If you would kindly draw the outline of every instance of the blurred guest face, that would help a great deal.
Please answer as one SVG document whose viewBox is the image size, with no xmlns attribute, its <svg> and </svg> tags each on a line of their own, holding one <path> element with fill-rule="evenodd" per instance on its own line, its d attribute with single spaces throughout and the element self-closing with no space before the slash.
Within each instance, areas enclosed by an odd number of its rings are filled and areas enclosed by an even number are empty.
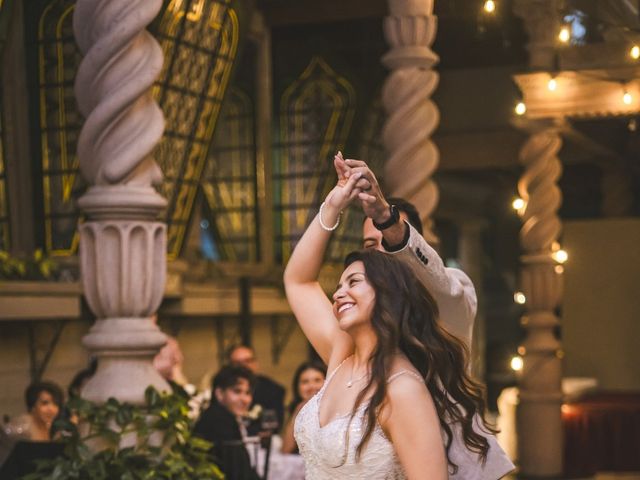
<svg viewBox="0 0 640 480">
<path fill-rule="evenodd" d="M 301 373 L 298 383 L 298 391 L 301 398 L 305 401 L 309 400 L 312 397 L 322 388 L 325 378 L 324 374 L 314 368 L 309 368 Z"/>
<path fill-rule="evenodd" d="M 236 417 L 246 415 L 252 402 L 252 394 L 248 379 L 240 378 L 234 386 L 225 389 L 219 388 L 215 389 L 216 400 Z"/>
<path fill-rule="evenodd" d="M 234 364 L 240 365 L 251 370 L 255 374 L 258 370 L 258 363 L 256 359 L 255 354 L 250 348 L 244 347 L 238 347 L 233 350 L 230 355 L 230 362 Z"/>
<path fill-rule="evenodd" d="M 55 403 L 51 394 L 46 391 L 41 391 L 37 400 L 31 411 L 31 414 L 35 421 L 49 428 L 59 413 L 59 406 Z"/>
</svg>

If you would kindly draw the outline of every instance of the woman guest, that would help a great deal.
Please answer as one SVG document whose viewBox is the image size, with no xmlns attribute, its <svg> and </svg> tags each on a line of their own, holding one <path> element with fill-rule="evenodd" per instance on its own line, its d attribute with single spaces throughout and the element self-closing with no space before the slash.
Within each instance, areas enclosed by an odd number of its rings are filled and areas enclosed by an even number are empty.
<svg viewBox="0 0 640 480">
<path fill-rule="evenodd" d="M 0 437 L 0 465 L 17 442 L 23 440 L 41 442 L 47 442 L 52 440 L 51 428 L 54 421 L 58 416 L 64 402 L 64 393 L 58 385 L 52 382 L 43 381 L 34 383 L 28 386 L 25 392 L 25 402 L 28 413 L 17 418 L 3 427 Z"/>
<path fill-rule="evenodd" d="M 434 299 L 407 266 L 379 251 L 364 251 L 350 254 L 331 302 L 320 287 L 318 279 L 324 253 L 332 231 L 338 226 L 341 211 L 370 187 L 359 172 L 346 179 L 341 179 L 328 196 L 293 252 L 284 274 L 286 294 L 292 309 L 308 339 L 328 367 L 329 374 L 323 387 L 300 411 L 295 422 L 295 437 L 305 462 L 307 479 L 365 478 L 370 479 L 448 479 L 448 466 L 453 473 L 457 467 L 449 461 L 454 429 L 460 426 L 465 447 L 485 460 L 489 447 L 488 439 L 472 428 L 474 415 L 485 412 L 480 386 L 467 375 L 467 359 L 464 345 L 440 327 L 436 321 L 438 313 Z"/>
<path fill-rule="evenodd" d="M 326 370 L 323 366 L 316 362 L 303 362 L 296 370 L 293 378 L 292 385 L 293 398 L 288 408 L 290 416 L 283 435 L 282 453 L 298 453 L 298 448 L 295 442 L 293 427 L 297 416 L 300 410 L 315 394 L 319 392 L 324 383 L 326 375 Z"/>
</svg>

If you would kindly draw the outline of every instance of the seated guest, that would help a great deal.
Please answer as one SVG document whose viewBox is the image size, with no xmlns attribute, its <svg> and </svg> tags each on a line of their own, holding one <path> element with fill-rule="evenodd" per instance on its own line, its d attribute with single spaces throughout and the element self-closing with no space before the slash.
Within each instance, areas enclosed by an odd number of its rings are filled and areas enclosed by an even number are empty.
<svg viewBox="0 0 640 480">
<path fill-rule="evenodd" d="M 28 386 L 25 392 L 25 402 L 28 413 L 19 417 L 5 425 L 0 432 L 0 463 L 4 462 L 13 447 L 17 442 L 22 440 L 40 442 L 47 442 L 51 440 L 51 429 L 53 422 L 59 414 L 64 401 L 64 395 L 62 389 L 53 382 L 37 382 Z"/>
<path fill-rule="evenodd" d="M 254 373 L 256 380 L 252 405 L 260 405 L 263 412 L 268 410 L 275 411 L 278 424 L 272 431 L 278 431 L 283 424 L 284 414 L 284 403 L 285 391 L 284 387 L 266 376 L 259 374 L 259 365 L 253 348 L 242 344 L 231 347 L 228 351 L 228 359 L 229 363 L 246 367 Z"/>
<path fill-rule="evenodd" d="M 298 453 L 298 448 L 294 438 L 293 428 L 297 415 L 302 407 L 321 389 L 324 383 L 326 375 L 326 369 L 322 364 L 315 362 L 304 362 L 295 371 L 292 384 L 292 392 L 293 398 L 288 408 L 289 418 L 283 434 L 282 453 Z"/>
<path fill-rule="evenodd" d="M 249 456 L 243 442 L 247 435 L 243 420 L 247 414 L 253 398 L 252 392 L 255 380 L 253 373 L 247 368 L 237 365 L 223 367 L 214 378 L 212 384 L 212 403 L 201 415 L 194 428 L 194 434 L 214 444 L 214 452 L 219 462 L 219 466 L 229 479 L 245 479 L 249 480 L 259 478 L 251 466 Z"/>
</svg>

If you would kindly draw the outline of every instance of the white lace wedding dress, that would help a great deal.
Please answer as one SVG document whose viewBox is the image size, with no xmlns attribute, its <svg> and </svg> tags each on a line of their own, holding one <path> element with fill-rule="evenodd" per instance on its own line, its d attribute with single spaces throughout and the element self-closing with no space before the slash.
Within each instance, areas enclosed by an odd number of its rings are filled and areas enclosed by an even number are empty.
<svg viewBox="0 0 640 480">
<path fill-rule="evenodd" d="M 363 434 L 365 404 L 361 405 L 350 424 L 350 414 L 335 418 L 325 426 L 320 427 L 319 416 L 319 406 L 327 386 L 340 366 L 338 366 L 327 378 L 322 388 L 300 411 L 295 421 L 294 434 L 301 454 L 305 459 L 306 480 L 340 480 L 347 479 L 392 480 L 405 478 L 391 442 L 385 436 L 379 424 L 376 424 L 373 434 L 363 450 L 357 463 L 355 456 L 357 447 Z"/>
<path fill-rule="evenodd" d="M 325 426 L 320 427 L 319 408 L 325 390 L 342 363 L 328 376 L 322 389 L 301 409 L 295 421 L 294 433 L 300 452 L 305 462 L 306 480 L 341 480 L 346 479 L 393 480 L 406 478 L 392 444 L 386 437 L 379 424 L 376 424 L 373 434 L 361 454 L 360 460 L 356 462 L 355 453 L 363 433 L 365 403 L 361 405 L 350 424 L 350 414 L 335 418 Z M 459 425 L 454 426 L 454 439 L 448 456 L 458 467 L 457 472 L 453 473 L 450 466 L 449 480 L 497 480 L 513 470 L 514 466 L 497 442 L 494 436 L 483 431 L 478 415 L 476 416 L 474 429 L 486 437 L 490 447 L 485 463 L 479 460 L 478 455 L 468 450 L 463 443 Z M 389 377 L 388 382 L 403 374 L 417 375 L 410 371 L 401 371 Z"/>
</svg>

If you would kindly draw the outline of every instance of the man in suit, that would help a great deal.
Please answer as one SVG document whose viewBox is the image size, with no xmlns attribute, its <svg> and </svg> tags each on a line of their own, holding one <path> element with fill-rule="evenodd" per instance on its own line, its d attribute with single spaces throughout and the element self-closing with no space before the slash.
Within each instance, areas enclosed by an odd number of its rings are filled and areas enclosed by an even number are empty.
<svg viewBox="0 0 640 480">
<path fill-rule="evenodd" d="M 246 345 L 239 344 L 231 347 L 228 351 L 228 360 L 230 364 L 243 366 L 251 370 L 255 377 L 255 387 L 253 393 L 253 401 L 252 405 L 260 405 L 263 411 L 270 410 L 276 413 L 278 425 L 273 431 L 278 431 L 283 424 L 284 414 L 284 406 L 285 388 L 267 376 L 259 374 L 259 364 L 253 348 Z"/>
</svg>

